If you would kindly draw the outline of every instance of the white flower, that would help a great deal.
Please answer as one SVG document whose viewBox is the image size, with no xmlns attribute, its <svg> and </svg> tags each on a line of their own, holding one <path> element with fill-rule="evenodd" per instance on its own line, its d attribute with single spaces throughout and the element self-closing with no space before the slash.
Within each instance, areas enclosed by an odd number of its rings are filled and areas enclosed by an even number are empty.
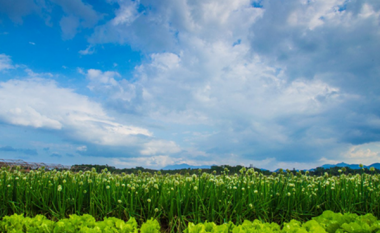
<svg viewBox="0 0 380 233">
<path fill-rule="evenodd" d="M 60 185 L 58 185 L 57 191 L 60 192 L 62 191 L 62 186 Z"/>
</svg>

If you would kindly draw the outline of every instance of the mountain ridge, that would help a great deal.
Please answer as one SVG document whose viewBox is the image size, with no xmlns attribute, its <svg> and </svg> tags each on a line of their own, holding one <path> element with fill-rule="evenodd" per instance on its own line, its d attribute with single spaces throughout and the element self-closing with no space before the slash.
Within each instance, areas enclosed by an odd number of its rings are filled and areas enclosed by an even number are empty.
<svg viewBox="0 0 380 233">
<path fill-rule="evenodd" d="M 184 163 L 180 163 L 182 164 L 178 164 L 168 165 L 160 169 L 163 170 L 172 170 L 189 169 L 187 168 L 194 169 L 200 169 L 198 168 L 205 169 L 210 169 L 212 165 L 198 165 L 200 166 L 195 165 L 191 165 Z"/>
<path fill-rule="evenodd" d="M 168 165 L 160 169 L 163 170 L 170 170 L 191 169 L 200 169 L 198 168 L 205 169 L 210 169 L 212 165 L 191 165 L 184 163 L 180 163 L 182 164 L 178 164 Z M 309 169 L 302 169 L 302 171 L 305 171 L 310 170 L 308 171 L 314 170 L 319 167 L 321 167 L 325 169 L 327 169 L 335 167 L 347 167 L 353 169 L 360 169 L 360 165 L 358 164 L 349 164 L 342 162 L 341 163 L 333 164 L 326 164 Z M 380 163 L 374 163 L 370 165 L 363 165 L 363 168 L 368 168 L 373 167 L 377 169 L 380 169 Z M 259 168 L 263 170 L 267 170 L 269 169 Z M 279 168 L 273 171 L 277 171 L 281 168 Z M 299 170 L 298 168 L 297 171 Z"/>
</svg>

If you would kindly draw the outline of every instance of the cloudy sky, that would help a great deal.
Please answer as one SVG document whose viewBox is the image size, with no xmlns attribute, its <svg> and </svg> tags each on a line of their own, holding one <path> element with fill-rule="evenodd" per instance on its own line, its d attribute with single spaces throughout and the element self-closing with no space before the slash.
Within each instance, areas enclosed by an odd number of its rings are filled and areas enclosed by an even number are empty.
<svg viewBox="0 0 380 233">
<path fill-rule="evenodd" d="M 74 164 L 106 164 L 118 167 L 142 167 L 159 168 L 173 164 L 209 165 L 213 164 L 248 165 L 269 169 L 284 168 L 309 168 L 328 163 L 344 162 L 369 164 L 380 161 L 380 0 L 163 0 L 0 0 L 0 158 L 69 165 Z"/>
</svg>

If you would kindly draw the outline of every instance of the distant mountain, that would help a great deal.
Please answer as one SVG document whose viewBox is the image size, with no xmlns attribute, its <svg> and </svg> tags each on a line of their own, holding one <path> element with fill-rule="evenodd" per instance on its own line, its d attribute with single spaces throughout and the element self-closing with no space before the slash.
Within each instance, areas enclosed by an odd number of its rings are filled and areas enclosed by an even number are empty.
<svg viewBox="0 0 380 233">
<path fill-rule="evenodd" d="M 305 172 L 309 170 L 306 169 L 301 169 L 303 170 L 295 169 L 296 172 L 302 171 Z M 275 170 L 273 171 L 275 172 L 279 172 L 280 170 L 280 168 L 279 168 Z M 286 173 L 286 169 L 282 169 L 284 170 L 282 171 Z M 293 169 L 288 169 L 291 171 L 293 171 Z M 311 169 L 309 171 L 313 170 L 315 169 Z M 267 169 L 263 169 L 261 170 L 265 170 Z M 267 171 L 269 171 L 268 169 Z"/>
<path fill-rule="evenodd" d="M 319 167 L 324 167 L 322 168 L 328 169 L 334 167 L 347 167 L 353 169 L 360 169 L 360 168 L 359 164 L 348 164 L 341 162 L 343 163 L 334 164 L 336 165 L 330 164 L 326 164 Z M 365 165 L 362 167 L 367 168 L 373 167 L 377 169 L 380 169 L 380 163 L 376 163 L 366 166 Z"/>
<path fill-rule="evenodd" d="M 181 164 L 179 164 L 169 165 L 162 168 L 162 170 L 172 170 L 189 169 L 187 168 L 194 169 L 200 169 L 198 168 L 205 169 L 209 169 L 212 167 L 209 165 L 201 165 L 197 166 L 189 165 L 185 163 Z M 360 168 L 359 164 L 349 164 L 342 162 L 341 163 L 335 164 L 325 164 L 318 167 L 321 167 L 325 169 L 327 169 L 335 167 L 348 167 L 352 169 L 360 169 Z M 380 170 L 380 163 L 376 163 L 366 166 L 365 165 L 362 167 L 367 168 L 373 167 Z M 316 169 L 317 168 L 312 168 L 314 169 L 309 169 L 309 171 L 312 171 Z M 280 169 L 276 169 L 275 172 L 278 172 L 279 170 Z M 259 168 L 262 170 L 266 170 L 268 169 Z M 300 169 L 296 169 L 297 173 L 299 170 Z M 304 169 L 301 171 L 306 171 L 306 169 Z M 283 169 L 285 173 L 285 171 L 287 169 Z"/>
<path fill-rule="evenodd" d="M 348 167 L 352 169 L 360 169 L 359 164 L 349 164 L 345 163 L 341 162 L 343 163 L 333 164 L 325 164 L 321 166 L 318 167 L 321 167 L 325 169 L 329 169 L 335 167 Z"/>
<path fill-rule="evenodd" d="M 162 168 L 162 170 L 172 170 L 189 169 L 187 168 L 194 169 L 200 169 L 198 168 L 205 169 L 209 169 L 212 167 L 208 165 L 206 165 L 194 166 L 183 163 L 184 164 L 179 164 L 169 165 Z"/>
<path fill-rule="evenodd" d="M 380 169 L 380 163 L 373 163 L 375 164 L 372 164 L 369 166 L 366 167 L 373 167 L 377 169 Z"/>
</svg>

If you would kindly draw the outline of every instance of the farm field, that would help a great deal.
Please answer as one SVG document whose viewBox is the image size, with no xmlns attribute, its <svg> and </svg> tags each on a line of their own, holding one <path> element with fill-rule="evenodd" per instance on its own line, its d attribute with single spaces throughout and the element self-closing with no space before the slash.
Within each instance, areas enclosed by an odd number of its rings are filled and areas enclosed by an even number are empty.
<svg viewBox="0 0 380 233">
<path fill-rule="evenodd" d="M 314 217 L 319 216 L 326 210 L 342 213 L 355 213 L 361 215 L 369 213 L 376 217 L 380 217 L 380 183 L 378 174 L 365 174 L 351 175 L 342 173 L 338 176 L 332 176 L 327 173 L 323 176 L 310 176 L 304 173 L 275 173 L 271 175 L 262 175 L 251 169 L 242 169 L 239 174 L 229 175 L 228 169 L 221 175 L 202 173 L 191 175 L 167 175 L 142 173 L 114 175 L 105 169 L 100 173 L 93 171 L 82 172 L 33 170 L 27 173 L 17 169 L 9 170 L 2 168 L 0 176 L 0 218 L 15 214 L 22 214 L 28 217 L 34 217 L 39 214 L 56 221 L 67 218 L 74 214 L 79 215 L 89 214 L 97 221 L 113 217 L 127 221 L 133 218 L 139 226 L 151 219 L 156 219 L 162 232 L 182 232 L 192 224 L 196 226 L 208 222 L 222 226 L 230 222 L 236 225 L 241 225 L 246 220 L 257 220 L 280 225 L 292 221 L 306 222 Z"/>
</svg>

